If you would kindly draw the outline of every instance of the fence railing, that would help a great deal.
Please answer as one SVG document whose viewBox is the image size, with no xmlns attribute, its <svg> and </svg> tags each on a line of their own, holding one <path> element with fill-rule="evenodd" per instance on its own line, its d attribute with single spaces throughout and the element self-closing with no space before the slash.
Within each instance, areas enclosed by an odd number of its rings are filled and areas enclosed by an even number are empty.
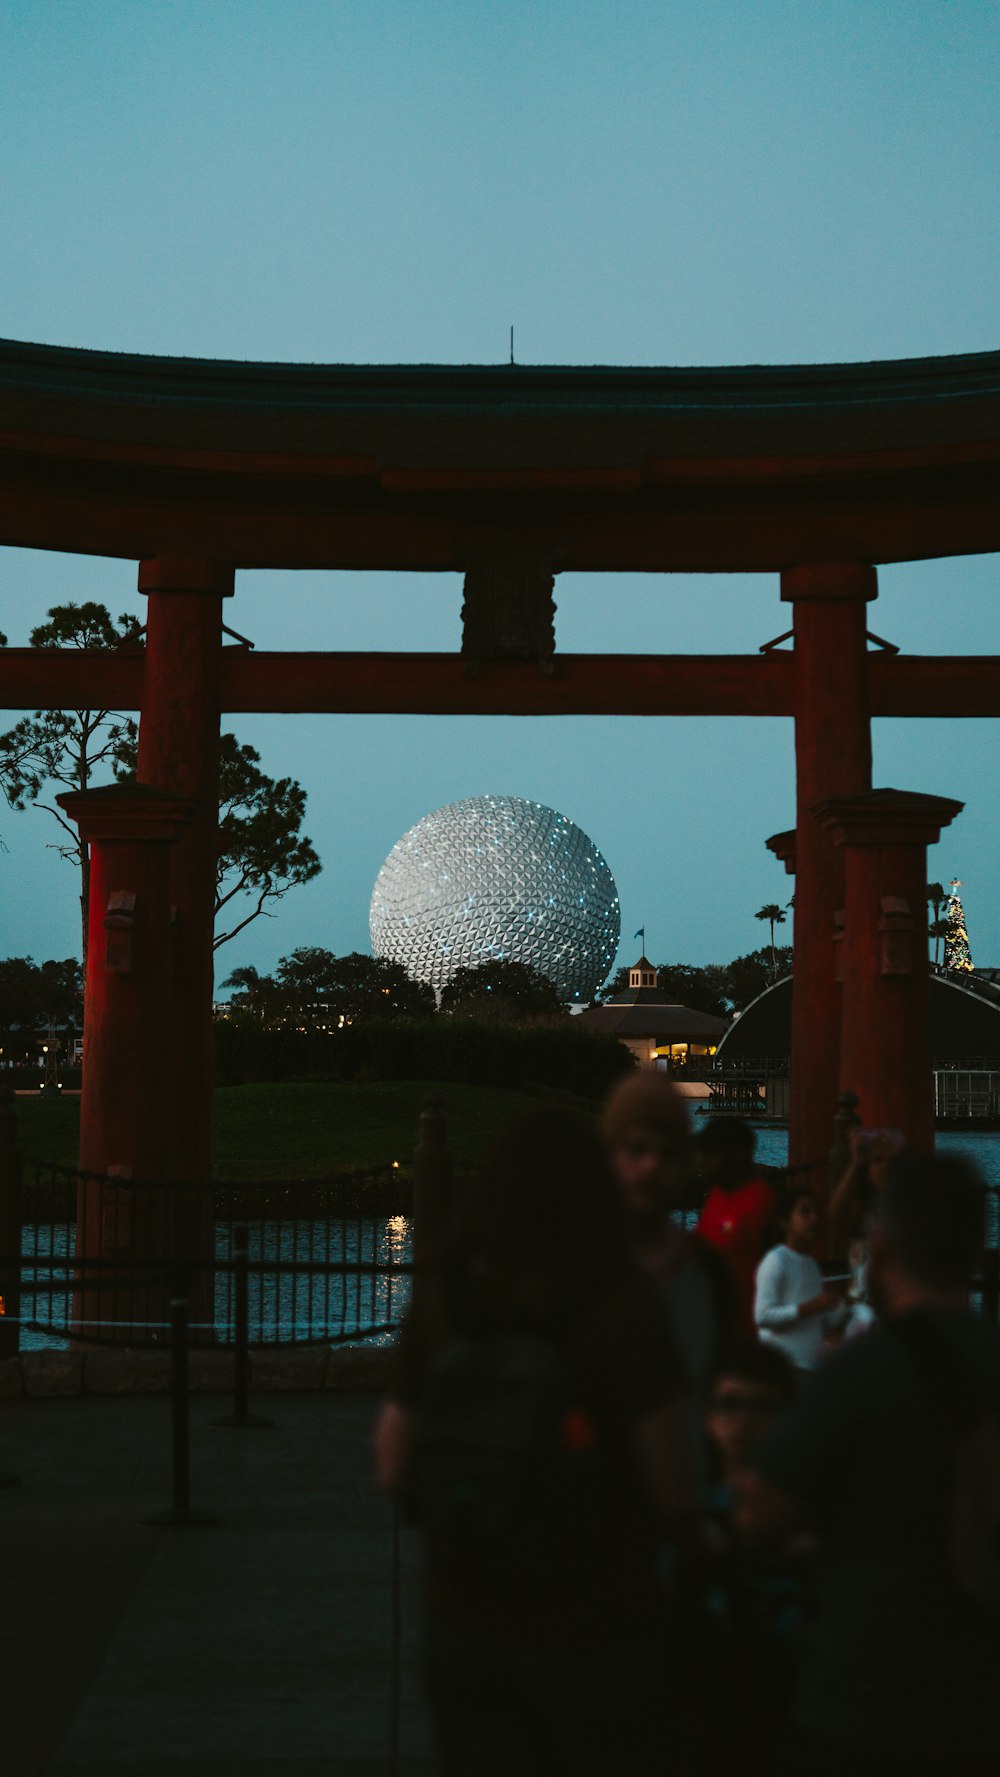
<svg viewBox="0 0 1000 1777">
<path fill-rule="evenodd" d="M 413 1186 L 391 1166 L 330 1181 L 267 1181 L 236 1184 L 156 1183 L 96 1175 L 37 1161 L 28 1168 L 22 1195 L 19 1319 L 26 1334 L 98 1344 L 161 1345 L 169 1342 L 168 1296 L 180 1288 L 190 1302 L 192 1341 L 224 1347 L 236 1344 L 236 1280 L 241 1267 L 246 1280 L 246 1314 L 250 1344 L 259 1346 L 344 1342 L 391 1330 L 398 1324 L 408 1300 L 412 1239 Z"/>
<path fill-rule="evenodd" d="M 10 1102 L 0 1108 L 0 1354 L 9 1355 L 22 1345 L 50 1342 L 165 1347 L 169 1344 L 170 1299 L 185 1297 L 192 1342 L 226 1349 L 344 1343 L 390 1332 L 400 1323 L 410 1299 L 412 1270 L 451 1201 L 452 1180 L 441 1105 L 430 1100 L 424 1110 L 412 1181 L 394 1165 L 322 1180 L 233 1183 L 145 1182 L 35 1161 L 23 1176 Z M 1000 1190 L 990 1185 L 984 1193 L 983 1260 L 976 1286 L 982 1308 L 993 1319 L 1000 1317 Z M 853 1094 L 843 1094 L 839 1107 L 830 1176 L 838 1176 L 846 1161 L 849 1127 L 856 1117 Z M 689 1226 L 698 1213 L 693 1200 L 677 1218 Z"/>
</svg>

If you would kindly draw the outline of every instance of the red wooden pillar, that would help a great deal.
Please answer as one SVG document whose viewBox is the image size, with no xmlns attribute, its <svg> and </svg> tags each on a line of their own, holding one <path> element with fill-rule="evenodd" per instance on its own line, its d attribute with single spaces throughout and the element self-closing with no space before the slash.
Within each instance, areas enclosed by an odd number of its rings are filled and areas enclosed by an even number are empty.
<svg viewBox="0 0 1000 1777">
<path fill-rule="evenodd" d="M 188 802 L 142 784 L 127 784 L 62 795 L 57 800 L 90 846 L 91 866 L 85 1006 L 86 1042 L 82 1084 L 79 1162 L 81 1171 L 100 1176 L 79 1186 L 76 1252 L 87 1258 L 161 1258 L 169 1254 L 172 1237 L 166 1194 L 154 1187 L 167 1173 L 171 1156 L 172 1110 L 166 1090 L 171 1067 L 171 905 L 169 870 L 171 843 L 192 815 Z M 87 1290 L 78 1297 L 77 1312 L 86 1319 L 123 1320 L 146 1317 L 131 1294 Z M 155 1183 L 136 1192 L 102 1182 L 109 1175 Z"/>
<path fill-rule="evenodd" d="M 144 690 L 139 731 L 138 774 L 141 780 L 194 802 L 195 815 L 179 838 L 171 861 L 171 892 L 176 924 L 175 962 L 172 995 L 173 1060 L 169 1088 L 172 1124 L 171 1176 L 179 1180 L 211 1177 L 211 1102 L 213 1079 L 213 1037 L 212 1032 L 214 903 L 218 844 L 218 799 L 222 602 L 233 590 L 233 568 L 221 563 L 181 558 L 153 558 L 139 564 L 139 591 L 148 595 Z"/>
<path fill-rule="evenodd" d="M 789 1159 L 792 1164 L 824 1164 L 814 1177 L 822 1189 L 839 1085 L 837 1037 L 840 1027 L 840 990 L 835 978 L 832 932 L 843 898 L 843 862 L 829 832 L 812 818 L 811 810 L 824 799 L 863 793 L 871 786 L 871 737 L 866 649 L 867 603 L 878 595 L 875 569 L 862 563 L 802 564 L 782 573 L 781 597 L 793 605 L 795 677 L 796 825 Z"/>
<path fill-rule="evenodd" d="M 864 1124 L 901 1129 L 908 1144 L 921 1149 L 933 1149 L 934 1127 L 929 1028 L 929 971 L 926 916 L 927 848 L 964 807 L 961 801 L 887 789 L 823 802 L 815 812 L 817 822 L 843 856 L 845 885 L 843 937 L 840 945 L 843 985 L 840 1055 L 840 1088 L 857 1092 Z"/>
</svg>

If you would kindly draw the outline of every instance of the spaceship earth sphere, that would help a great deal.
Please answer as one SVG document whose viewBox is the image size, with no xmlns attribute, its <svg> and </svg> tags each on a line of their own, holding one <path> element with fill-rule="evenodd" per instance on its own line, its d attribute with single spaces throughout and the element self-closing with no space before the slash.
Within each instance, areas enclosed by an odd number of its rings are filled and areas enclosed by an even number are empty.
<svg viewBox="0 0 1000 1777">
<path fill-rule="evenodd" d="M 398 840 L 377 875 L 369 911 L 373 954 L 402 964 L 412 977 L 442 988 L 458 969 L 506 959 L 531 965 L 552 980 L 565 1001 L 588 1001 L 605 980 L 617 950 L 620 932 L 619 902 L 612 872 L 591 839 L 567 817 L 537 802 L 509 795 L 485 795 L 456 801 L 424 816 Z"/>
</svg>

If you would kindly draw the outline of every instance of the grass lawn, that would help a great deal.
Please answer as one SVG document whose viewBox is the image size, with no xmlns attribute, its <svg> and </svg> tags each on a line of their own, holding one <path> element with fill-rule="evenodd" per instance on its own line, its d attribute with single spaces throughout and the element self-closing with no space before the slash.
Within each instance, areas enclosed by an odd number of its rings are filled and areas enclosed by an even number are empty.
<svg viewBox="0 0 1000 1777">
<path fill-rule="evenodd" d="M 292 1081 L 217 1088 L 214 1099 L 213 1170 L 221 1180 L 321 1178 L 332 1173 L 390 1166 L 393 1159 L 408 1169 L 417 1140 L 421 1105 L 431 1091 L 438 1091 L 444 1099 L 452 1151 L 458 1165 L 476 1163 L 486 1145 L 511 1117 L 539 1101 L 536 1097 L 513 1091 L 461 1084 L 402 1081 L 365 1084 Z M 76 1160 L 80 1099 L 17 1097 L 16 1104 L 20 1141 L 25 1155 L 72 1167 Z"/>
<path fill-rule="evenodd" d="M 18 1095 L 14 1101 L 20 1145 L 27 1161 L 42 1159 L 59 1165 L 74 1166 L 77 1159 L 80 1101 L 78 1096 L 49 1098 Z"/>
<path fill-rule="evenodd" d="M 436 1086 L 426 1082 L 398 1081 L 365 1084 L 290 1082 L 245 1085 L 218 1089 L 214 1101 L 214 1172 L 221 1179 L 311 1178 L 360 1168 L 390 1167 L 393 1160 L 408 1169 L 418 1137 L 420 1110 L 429 1093 L 437 1090 L 444 1099 L 451 1149 L 458 1164 L 477 1161 L 485 1145 L 512 1116 L 535 1101 L 517 1092 L 452 1083 Z"/>
</svg>

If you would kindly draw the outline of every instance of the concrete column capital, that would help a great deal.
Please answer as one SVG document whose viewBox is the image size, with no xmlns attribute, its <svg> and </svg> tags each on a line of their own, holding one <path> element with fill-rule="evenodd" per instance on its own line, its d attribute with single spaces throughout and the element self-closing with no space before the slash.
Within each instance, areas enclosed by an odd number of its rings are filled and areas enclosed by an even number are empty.
<svg viewBox="0 0 1000 1777">
<path fill-rule="evenodd" d="M 949 825 L 964 808 L 963 802 L 932 795 L 886 788 L 869 791 L 860 795 L 828 799 L 810 809 L 813 816 L 831 835 L 834 844 L 842 847 L 924 846 L 936 843 L 943 828 Z"/>
<path fill-rule="evenodd" d="M 155 557 L 141 560 L 138 567 L 138 591 L 142 594 L 178 592 L 211 594 L 216 596 L 231 597 L 234 593 L 235 570 L 231 564 L 205 559 L 181 557 Z"/>
<path fill-rule="evenodd" d="M 788 602 L 809 601 L 823 603 L 853 601 L 870 602 L 877 597 L 877 573 L 875 567 L 869 564 L 846 562 L 812 562 L 795 564 L 783 570 L 781 576 L 781 600 Z"/>
<path fill-rule="evenodd" d="M 796 828 L 770 836 L 765 842 L 766 846 L 785 867 L 786 874 L 794 876 L 796 869 Z"/>
<path fill-rule="evenodd" d="M 195 806 L 192 801 L 144 784 L 124 782 L 77 792 L 64 793 L 56 798 L 59 805 L 78 827 L 82 839 L 89 843 L 143 841 L 170 843 L 180 829 L 194 817 Z"/>
</svg>

